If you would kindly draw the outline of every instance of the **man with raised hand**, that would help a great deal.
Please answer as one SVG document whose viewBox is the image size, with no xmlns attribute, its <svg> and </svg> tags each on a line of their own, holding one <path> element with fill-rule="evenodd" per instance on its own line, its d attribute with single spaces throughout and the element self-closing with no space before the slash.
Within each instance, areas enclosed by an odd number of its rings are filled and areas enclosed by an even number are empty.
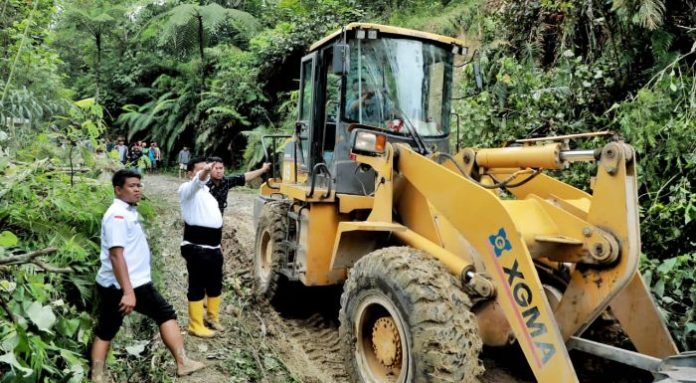
<svg viewBox="0 0 696 383">
<path fill-rule="evenodd" d="M 131 170 L 119 170 L 113 175 L 112 182 L 116 198 L 103 216 L 101 231 L 101 265 L 96 278 L 99 299 L 98 312 L 98 323 L 94 331 L 95 336 L 91 351 L 91 377 L 93 382 L 101 383 L 105 381 L 105 360 L 112 340 L 120 328 L 124 317 L 135 311 L 147 316 L 158 324 L 163 341 L 176 360 L 178 376 L 185 376 L 205 367 L 204 364 L 187 358 L 173 307 L 164 299 L 154 287 L 151 280 L 151 254 L 136 205 L 141 200 L 141 175 Z"/>
<path fill-rule="evenodd" d="M 210 193 L 206 184 L 210 179 L 212 164 L 206 162 L 204 158 L 194 158 L 187 164 L 187 173 L 190 180 L 180 186 L 178 190 L 184 222 L 184 229 L 183 240 L 181 244 L 181 253 L 186 261 L 188 273 L 188 312 L 189 316 L 188 331 L 191 335 L 204 338 L 209 338 L 215 336 L 215 332 L 204 325 L 220 331 L 224 330 L 220 322 L 219 313 L 222 292 L 223 260 L 221 245 L 223 219 L 216 200 Z M 204 319 L 204 305 L 207 297 L 207 314 Z"/>
<path fill-rule="evenodd" d="M 221 157 L 209 157 L 206 161 L 212 165 L 210 181 L 207 184 L 211 194 L 217 199 L 220 212 L 224 214 L 224 210 L 227 206 L 227 199 L 230 188 L 239 186 L 244 186 L 246 182 L 253 180 L 259 177 L 270 169 L 271 163 L 264 163 L 261 168 L 241 174 L 232 176 L 225 176 L 225 167 Z"/>
</svg>

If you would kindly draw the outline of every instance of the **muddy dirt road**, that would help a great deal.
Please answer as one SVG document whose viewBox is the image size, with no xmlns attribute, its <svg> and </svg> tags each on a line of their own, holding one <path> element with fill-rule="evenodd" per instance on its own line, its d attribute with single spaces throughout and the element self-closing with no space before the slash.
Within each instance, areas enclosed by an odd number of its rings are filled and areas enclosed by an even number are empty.
<svg viewBox="0 0 696 383">
<path fill-rule="evenodd" d="M 177 382 L 207 383 L 261 381 L 272 382 L 348 382 L 338 353 L 337 314 L 333 310 L 321 309 L 314 305 L 301 307 L 284 317 L 264 305 L 254 301 L 252 295 L 252 258 L 254 241 L 253 214 L 254 192 L 247 189 L 238 189 L 230 193 L 224 219 L 223 251 L 225 256 L 225 277 L 222 322 L 228 329 L 213 340 L 202 340 L 185 334 L 185 341 L 188 354 L 209 364 L 211 368 L 184 378 L 178 378 Z M 183 226 L 176 191 L 182 181 L 172 177 L 162 176 L 148 176 L 144 181 L 147 197 L 152 199 L 158 206 L 158 219 L 162 224 L 161 236 L 154 239 L 162 255 L 162 274 L 163 294 L 176 308 L 181 328 L 185 328 L 187 321 L 186 293 L 187 279 L 185 262 L 180 255 L 179 246 Z M 172 363 L 166 358 L 161 358 L 167 368 Z"/>
<path fill-rule="evenodd" d="M 226 382 L 277 382 L 338 383 L 349 382 L 339 353 L 338 336 L 338 314 L 339 288 L 310 291 L 309 295 L 288 312 L 278 313 L 266 305 L 255 301 L 252 296 L 252 259 L 255 233 L 253 225 L 253 209 L 254 191 L 242 188 L 231 191 L 224 217 L 223 251 L 225 256 L 225 275 L 223 323 L 228 329 L 213 340 L 203 340 L 186 335 L 185 342 L 189 355 L 207 362 L 210 367 L 189 377 L 181 378 L 177 382 L 213 383 Z M 185 264 L 178 251 L 183 225 L 176 191 L 182 180 L 166 176 L 148 176 L 144 181 L 147 197 L 153 199 L 159 207 L 158 219 L 162 224 L 161 236 L 153 240 L 162 253 L 162 276 L 163 292 L 177 310 L 180 326 L 184 329 L 187 322 L 186 294 L 187 278 Z M 515 350 L 502 352 L 486 350 L 482 357 L 487 370 L 480 380 L 485 383 L 521 383 L 534 381 L 523 358 Z M 163 367 L 173 369 L 168 358 L 162 358 Z"/>
</svg>

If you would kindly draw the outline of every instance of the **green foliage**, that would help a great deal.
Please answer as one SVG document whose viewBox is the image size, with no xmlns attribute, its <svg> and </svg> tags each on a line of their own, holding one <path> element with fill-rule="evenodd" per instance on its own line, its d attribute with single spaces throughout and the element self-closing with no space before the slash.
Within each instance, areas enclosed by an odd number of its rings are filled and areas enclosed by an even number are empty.
<svg viewBox="0 0 696 383">
<path fill-rule="evenodd" d="M 688 350 L 696 349 L 696 276 L 693 271 L 696 266 L 696 253 L 664 259 L 660 261 L 643 258 L 641 267 L 646 283 L 652 285 L 652 291 L 660 306 L 669 328 L 678 343 Z"/>
<path fill-rule="evenodd" d="M 78 182 L 74 187 L 70 187 L 70 176 L 63 171 L 49 170 L 49 161 L 44 160 L 25 165 L 11 165 L 0 172 L 4 184 L 10 187 L 0 191 L 0 230 L 6 233 L 0 247 L 0 258 L 41 249 L 50 246 L 57 248 L 55 253 L 42 260 L 58 267 L 70 267 L 73 271 L 67 274 L 44 273 L 36 264 L 0 268 L 0 298 L 16 318 L 10 321 L 8 312 L 0 312 L 0 348 L 5 365 L 0 363 L 0 375 L 4 375 L 2 381 L 18 381 L 21 375 L 30 381 L 61 381 L 80 382 L 86 375 L 87 365 L 80 350 L 84 350 L 90 337 L 92 325 L 85 303 L 90 301 L 98 249 L 98 235 L 101 216 L 111 198 L 111 191 L 92 179 L 78 176 Z M 10 236 L 20 237 L 18 241 L 7 241 Z"/>
<path fill-rule="evenodd" d="M 0 104 L 0 382 L 83 382 L 89 369 L 85 355 L 93 326 L 92 305 L 94 278 L 98 264 L 100 220 L 113 197 L 112 188 L 97 178 L 104 169 L 113 169 L 116 165 L 107 158 L 96 158 L 93 153 L 106 129 L 103 107 L 91 99 L 71 102 L 71 92 L 62 85 L 64 64 L 50 44 L 55 34 L 48 24 L 56 22 L 54 2 L 22 2 L 11 0 L 3 2 L 0 12 L 0 43 L 3 47 L 0 59 L 0 88 L 5 98 Z M 139 205 L 146 220 L 152 218 L 152 208 L 145 202 Z M 25 257 L 48 248 L 56 248 L 30 260 Z"/>
<path fill-rule="evenodd" d="M 141 132 L 148 132 L 148 137 L 158 142 L 164 150 L 171 151 L 178 137 L 186 131 L 194 129 L 197 116 L 196 107 L 198 97 L 196 91 L 197 87 L 195 82 L 184 82 L 182 78 L 177 78 L 162 74 L 154 84 L 154 92 L 163 92 L 157 98 L 140 105 L 124 105 L 124 113 L 120 115 L 116 123 L 126 127 L 129 132 L 129 139 Z"/>
<path fill-rule="evenodd" d="M 10 133 L 14 142 L 26 138 L 24 135 L 29 128 L 35 128 L 53 115 L 63 112 L 68 104 L 66 99 L 70 92 L 62 85 L 59 67 L 61 62 L 57 54 L 49 48 L 49 44 L 53 35 L 51 30 L 47 28 L 55 8 L 51 2 L 36 2 L 32 3 L 13 1 L 5 1 L 0 16 L 0 78 L 0 130 L 6 125 L 11 125 Z M 8 120 L 15 122 L 7 124 Z"/>
<path fill-rule="evenodd" d="M 80 382 L 86 378 L 88 367 L 85 355 L 93 326 L 92 310 L 94 278 L 98 264 L 100 226 L 102 215 L 113 199 L 111 186 L 88 175 L 76 175 L 72 187 L 70 173 L 60 166 L 64 160 L 59 157 L 47 157 L 33 162 L 13 162 L 0 170 L 0 177 L 3 181 L 0 190 L 0 260 L 53 246 L 57 251 L 41 258 L 41 264 L 31 263 L 14 266 L 0 266 L 0 300 L 8 309 L 0 312 L 0 382 L 47 382 L 51 381 Z M 45 135 L 35 139 L 32 145 L 18 152 L 18 157 L 26 159 L 39 154 L 47 155 L 53 152 L 59 137 L 52 139 Z M 152 207 L 145 201 L 139 208 L 146 220 L 152 219 Z M 53 273 L 45 270 L 44 263 L 59 268 L 71 268 L 68 272 Z"/>
<path fill-rule="evenodd" d="M 161 75 L 154 84 L 153 93 L 161 93 L 159 97 L 140 106 L 128 105 L 123 108 L 127 111 L 120 116 L 117 122 L 129 130 L 130 136 L 147 131 L 149 138 L 161 143 L 164 149 L 170 152 L 180 135 L 191 135 L 199 150 L 212 151 L 222 146 L 236 134 L 250 125 L 250 121 L 261 119 L 266 111 L 259 105 L 266 100 L 259 84 L 258 69 L 251 55 L 234 47 L 220 47 L 208 49 L 212 67 L 215 68 L 214 76 L 209 77 L 209 90 L 201 94 L 197 93 L 198 85 L 197 76 L 185 76 L 189 67 L 182 67 L 181 76 Z"/>
<path fill-rule="evenodd" d="M 75 28 L 75 31 L 87 34 L 91 37 L 101 36 L 105 34 L 110 33 L 119 20 L 125 16 L 126 9 L 118 5 L 114 5 L 113 2 L 99 1 L 89 1 L 77 0 L 69 3 L 69 7 L 65 11 L 63 20 L 67 27 Z"/>
<path fill-rule="evenodd" d="M 386 15 L 387 24 L 463 38 L 473 52 L 481 42 L 491 42 L 481 40 L 494 37 L 496 28 L 495 20 L 487 16 L 486 7 L 483 7 L 480 0 L 468 0 L 455 2 L 421 2 L 416 6 L 409 6 Z"/>
<path fill-rule="evenodd" d="M 337 1 L 287 1 L 280 2 L 272 15 L 278 19 L 274 27 L 264 30 L 250 41 L 250 47 L 262 69 L 270 72 L 280 70 L 288 63 L 284 61 L 295 53 L 303 53 L 313 42 L 338 29 L 345 24 L 363 19 L 366 13 L 359 7 L 353 7 L 348 4 Z"/>
<path fill-rule="evenodd" d="M 665 5 L 664 1 L 660 0 L 614 0 L 612 10 L 624 12 L 628 14 L 632 14 L 631 21 L 647 29 L 652 30 L 656 29 L 662 25 L 665 11 Z"/>
<path fill-rule="evenodd" d="M 663 259 L 683 254 L 696 253 L 696 167 L 696 144 L 692 136 L 696 130 L 696 86 L 695 73 L 679 76 L 677 62 L 674 66 L 666 68 L 651 85 L 640 90 L 636 96 L 616 108 L 615 122 L 627 140 L 635 145 L 639 158 L 640 184 L 642 208 L 643 250 L 652 258 Z"/>
</svg>

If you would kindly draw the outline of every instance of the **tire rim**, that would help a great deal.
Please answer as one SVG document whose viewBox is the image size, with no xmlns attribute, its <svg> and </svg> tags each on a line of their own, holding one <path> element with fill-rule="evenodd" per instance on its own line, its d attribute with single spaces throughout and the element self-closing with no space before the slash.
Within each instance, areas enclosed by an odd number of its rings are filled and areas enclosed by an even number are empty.
<svg viewBox="0 0 696 383">
<path fill-rule="evenodd" d="M 272 262 L 273 242 L 270 234 L 268 230 L 264 230 L 261 239 L 257 253 L 257 260 L 256 271 L 259 281 L 259 285 L 264 293 L 268 287 L 268 285 L 272 271 Z"/>
<path fill-rule="evenodd" d="M 409 347 L 405 333 L 405 327 L 403 318 L 392 302 L 380 294 L 372 294 L 365 298 L 358 307 L 355 324 L 356 328 L 356 345 L 355 356 L 360 374 L 364 382 L 375 383 L 393 382 L 400 383 L 406 382 L 408 374 Z"/>
</svg>

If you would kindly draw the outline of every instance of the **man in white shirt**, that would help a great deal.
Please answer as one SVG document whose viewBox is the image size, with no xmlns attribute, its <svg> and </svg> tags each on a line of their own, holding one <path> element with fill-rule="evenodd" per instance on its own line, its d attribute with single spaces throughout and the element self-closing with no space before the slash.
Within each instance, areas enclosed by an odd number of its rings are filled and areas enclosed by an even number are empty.
<svg viewBox="0 0 696 383">
<path fill-rule="evenodd" d="M 103 216 L 101 232 L 101 265 L 96 278 L 99 299 L 98 312 L 98 323 L 94 331 L 95 336 L 91 351 L 91 376 L 93 382 L 104 382 L 104 363 L 112 340 L 120 328 L 124 316 L 136 311 L 153 319 L 159 326 L 162 339 L 176 360 L 178 376 L 185 376 L 206 366 L 186 357 L 181 336 L 173 307 L 164 299 L 154 287 L 151 280 L 150 251 L 135 204 L 141 200 L 141 174 L 130 170 L 119 170 L 114 174 L 112 181 L 116 198 Z"/>
<path fill-rule="evenodd" d="M 220 245 L 221 244 L 223 220 L 217 201 L 210 193 L 206 184 L 210 178 L 212 164 L 206 163 L 203 158 L 193 158 L 187 165 L 187 173 L 190 180 L 180 186 L 178 190 L 184 221 L 184 236 L 181 246 L 181 253 L 187 263 L 189 283 L 187 293 L 189 317 L 188 331 L 192 335 L 205 338 L 213 337 L 216 333 L 204 325 L 206 324 L 215 330 L 223 331 L 219 316 L 222 288 L 222 274 L 223 258 Z M 204 319 L 204 305 L 207 296 L 207 315 Z"/>
</svg>

